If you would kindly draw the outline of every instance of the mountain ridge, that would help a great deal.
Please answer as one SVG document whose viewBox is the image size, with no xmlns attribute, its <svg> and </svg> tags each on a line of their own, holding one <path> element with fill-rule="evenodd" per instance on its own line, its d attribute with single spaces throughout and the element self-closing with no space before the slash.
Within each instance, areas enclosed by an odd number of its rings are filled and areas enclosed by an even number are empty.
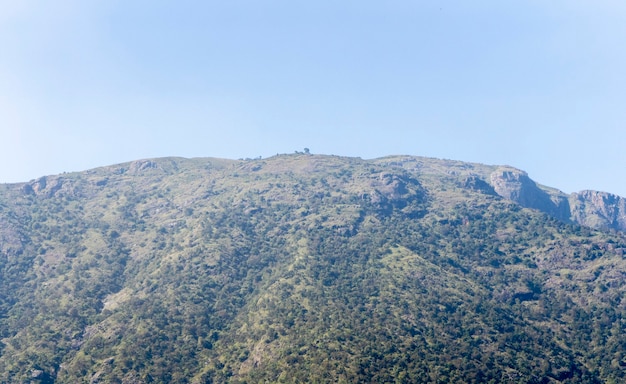
<svg viewBox="0 0 626 384">
<path fill-rule="evenodd" d="M 525 171 L 506 165 L 489 165 L 452 160 L 404 155 L 393 155 L 377 158 L 364 160 L 358 157 L 352 159 L 379 164 L 385 164 L 425 172 L 440 172 L 445 174 L 466 176 L 465 184 L 469 188 L 488 188 L 483 191 L 489 193 L 492 189 L 497 195 L 517 203 L 524 207 L 537 209 L 561 220 L 572 222 L 598 229 L 609 229 L 626 231 L 626 199 L 618 195 L 606 191 L 584 190 L 567 194 L 557 189 L 539 184 L 532 180 Z M 201 161 L 210 159 L 227 164 L 235 164 L 239 162 L 263 161 L 263 159 L 254 159 L 238 160 L 211 158 L 202 158 L 165 157 L 144 159 L 95 168 L 90 170 L 56 175 L 44 176 L 28 182 L 5 184 L 6 186 L 23 184 L 24 192 L 38 194 L 42 193 L 53 194 L 62 186 L 57 183 L 66 175 L 96 172 L 107 169 L 113 169 L 121 173 L 136 174 L 150 168 L 166 166 L 167 172 L 176 172 L 176 161 Z M 322 155 L 300 154 L 302 156 L 319 156 L 342 157 L 331 155 Z M 53 180 L 51 186 L 45 187 L 48 179 Z M 277 157 L 290 155 L 275 155 Z M 480 186 L 474 185 L 478 182 Z"/>
</svg>

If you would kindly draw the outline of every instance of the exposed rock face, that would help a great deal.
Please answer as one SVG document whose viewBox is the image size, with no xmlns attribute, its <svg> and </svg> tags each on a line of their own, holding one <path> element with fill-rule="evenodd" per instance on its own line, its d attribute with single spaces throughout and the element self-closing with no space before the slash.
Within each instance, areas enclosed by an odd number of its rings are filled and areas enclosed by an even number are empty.
<svg viewBox="0 0 626 384">
<path fill-rule="evenodd" d="M 603 192 L 585 191 L 570 195 L 556 189 L 537 184 L 524 171 L 508 166 L 495 166 L 441 159 L 434 159 L 406 156 L 394 156 L 378 159 L 377 163 L 392 167 L 399 167 L 417 175 L 432 177 L 447 177 L 454 180 L 457 187 L 485 194 L 498 196 L 512 201 L 526 208 L 536 209 L 550 215 L 555 218 L 568 223 L 576 223 L 596 229 L 614 229 L 626 232 L 626 223 L 623 215 L 626 215 L 625 198 Z"/>
<path fill-rule="evenodd" d="M 604 229 L 613 229 L 622 231 L 626 231 L 626 199 L 616 195 L 604 192 L 586 190 L 576 193 L 570 195 L 571 216 L 573 220 L 583 225 L 595 228 Z"/>
<path fill-rule="evenodd" d="M 610 193 L 587 190 L 569 195 L 561 192 L 545 190 L 541 188 L 522 171 L 513 168 L 501 167 L 491 173 L 491 184 L 498 195 L 517 203 L 524 207 L 537 209 L 563 221 L 576 223 L 596 229 L 612 229 L 626 232 L 626 199 Z"/>
<path fill-rule="evenodd" d="M 482 179 L 475 175 L 473 175 L 468 177 L 461 183 L 461 187 L 479 192 L 489 195 L 497 196 L 498 195 L 492 186 Z"/>
<path fill-rule="evenodd" d="M 144 171 L 151 169 L 157 169 L 158 167 L 157 163 L 153 161 L 149 160 L 136 160 L 138 161 L 134 161 L 130 164 L 129 171 L 133 174 L 139 174 L 143 172 Z"/>
<path fill-rule="evenodd" d="M 75 192 L 72 187 L 71 182 L 59 176 L 45 176 L 24 185 L 22 190 L 26 194 L 33 194 L 35 195 L 49 198 L 58 194 L 58 193 L 62 193 L 66 195 L 71 195 Z"/>
<path fill-rule="evenodd" d="M 370 176 L 366 187 L 361 187 L 362 198 L 368 200 L 373 204 L 379 208 L 381 212 L 388 213 L 392 212 L 396 208 L 402 209 L 412 204 L 413 202 L 425 199 L 425 192 L 423 188 L 417 180 L 407 175 L 401 175 L 385 172 L 378 174 L 374 174 Z M 415 216 L 419 215 L 419 211 L 405 212 Z"/>
<path fill-rule="evenodd" d="M 499 168 L 491 174 L 491 184 L 498 195 L 518 203 L 524 207 L 537 209 L 565 221 L 569 221 L 570 216 L 570 212 L 568 199 L 564 196 L 559 194 L 550 194 L 537 186 L 535 182 L 529 178 L 526 172 L 511 168 Z"/>
</svg>

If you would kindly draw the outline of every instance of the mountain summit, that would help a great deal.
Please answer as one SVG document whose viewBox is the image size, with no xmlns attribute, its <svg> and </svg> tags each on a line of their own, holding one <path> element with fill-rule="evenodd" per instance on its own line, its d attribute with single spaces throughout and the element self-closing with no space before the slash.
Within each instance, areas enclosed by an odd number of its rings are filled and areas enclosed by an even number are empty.
<svg viewBox="0 0 626 384">
<path fill-rule="evenodd" d="M 392 156 L 373 160 L 304 154 L 249 160 L 163 158 L 138 161 L 0 187 L 0 382 L 64 383 L 381 382 L 439 382 L 584 383 L 621 382 L 626 379 L 625 286 L 626 267 L 626 206 L 623 198 L 603 192 L 584 191 L 569 195 L 533 182 L 525 172 L 506 166 L 493 166 L 408 156 Z"/>
</svg>

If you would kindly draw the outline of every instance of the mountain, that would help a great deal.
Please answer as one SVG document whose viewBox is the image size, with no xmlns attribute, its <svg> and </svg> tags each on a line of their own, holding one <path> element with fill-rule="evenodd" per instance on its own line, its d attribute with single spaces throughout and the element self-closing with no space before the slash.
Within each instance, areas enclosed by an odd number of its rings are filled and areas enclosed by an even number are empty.
<svg viewBox="0 0 626 384">
<path fill-rule="evenodd" d="M 0 186 L 0 382 L 17 383 L 425 382 L 598 383 L 626 380 L 626 284 L 624 199 L 607 193 L 586 191 L 570 195 L 535 183 L 522 171 L 512 168 L 397 155 L 371 160 L 333 156 L 294 154 L 251 160 L 165 158 L 139 161 Z"/>
</svg>

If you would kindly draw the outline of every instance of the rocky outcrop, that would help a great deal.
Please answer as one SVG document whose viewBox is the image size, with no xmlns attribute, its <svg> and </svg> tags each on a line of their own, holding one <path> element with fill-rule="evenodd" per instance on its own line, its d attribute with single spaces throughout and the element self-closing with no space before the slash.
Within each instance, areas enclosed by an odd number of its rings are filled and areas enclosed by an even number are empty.
<svg viewBox="0 0 626 384">
<path fill-rule="evenodd" d="M 422 214 L 420 210 L 411 210 L 410 207 L 416 202 L 423 200 L 425 197 L 425 192 L 419 181 L 407 175 L 400 175 L 388 172 L 384 172 L 371 176 L 366 184 L 361 187 L 362 198 L 369 201 L 380 209 L 380 212 L 389 214 L 395 209 L 409 209 L 405 213 L 416 217 Z"/>
<path fill-rule="evenodd" d="M 569 195 L 555 190 L 542 189 L 523 171 L 508 167 L 501 167 L 491 173 L 491 185 L 498 195 L 515 202 L 526 208 L 531 208 L 539 210 L 561 220 L 603 230 L 610 229 L 626 232 L 626 199 L 610 193 L 587 190 Z"/>
<path fill-rule="evenodd" d="M 25 194 L 30 194 L 42 197 L 52 197 L 60 194 L 67 195 L 74 195 L 75 191 L 70 180 L 64 178 L 59 176 L 45 176 L 28 183 L 23 186 L 22 189 Z"/>
<path fill-rule="evenodd" d="M 138 160 L 130 163 L 129 170 L 130 174 L 140 174 L 148 170 L 154 169 L 158 169 L 158 165 L 155 161 L 149 160 Z"/>
<path fill-rule="evenodd" d="M 506 167 L 499 168 L 491 174 L 491 184 L 498 195 L 515 202 L 526 208 L 530 208 L 537 209 L 557 218 L 565 221 L 569 221 L 570 215 L 569 201 L 565 195 L 556 193 L 552 194 L 541 188 L 532 180 L 528 176 L 526 172 L 512 168 Z"/>
<path fill-rule="evenodd" d="M 483 180 L 479 177 L 475 175 L 471 175 L 463 180 L 459 185 L 463 188 L 468 189 L 485 194 L 497 196 L 498 194 L 490 184 Z"/>
<path fill-rule="evenodd" d="M 622 231 L 626 231 L 626 199 L 610 193 L 587 190 L 571 194 L 569 199 L 571 208 L 571 216 L 572 220 L 580 224 L 594 228 L 601 229 L 612 229 Z"/>
</svg>

